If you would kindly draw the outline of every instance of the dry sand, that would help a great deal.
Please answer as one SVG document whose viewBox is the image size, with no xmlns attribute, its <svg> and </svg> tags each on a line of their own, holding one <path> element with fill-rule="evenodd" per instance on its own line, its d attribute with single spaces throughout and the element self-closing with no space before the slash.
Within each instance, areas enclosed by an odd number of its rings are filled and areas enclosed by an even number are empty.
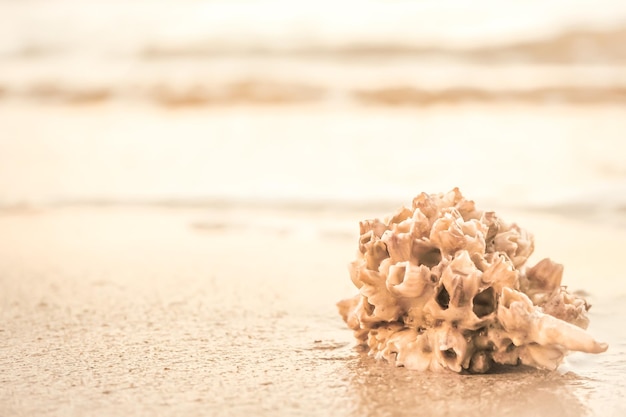
<svg viewBox="0 0 626 417">
<path fill-rule="evenodd" d="M 592 294 L 591 333 L 611 345 L 608 352 L 598 356 L 575 354 L 556 372 L 509 368 L 490 375 L 423 374 L 377 362 L 353 347 L 353 338 L 335 311 L 334 302 L 353 293 L 345 265 L 352 256 L 357 231 L 350 228 L 364 213 L 230 209 L 196 209 L 140 207 L 65 207 L 36 210 L 20 209 L 0 211 L 0 416 L 59 416 L 178 415 L 357 416 L 450 415 L 461 411 L 465 416 L 540 415 L 562 416 L 621 415 L 626 411 L 622 399 L 626 394 L 626 332 L 622 326 L 626 297 L 620 266 L 622 248 L 626 247 L 626 230 L 548 216 L 501 213 L 506 218 L 518 220 L 536 234 L 538 256 L 549 254 L 566 265 L 565 281 Z M 259 220 L 252 225 L 237 227 L 237 219 L 249 216 Z"/>
</svg>

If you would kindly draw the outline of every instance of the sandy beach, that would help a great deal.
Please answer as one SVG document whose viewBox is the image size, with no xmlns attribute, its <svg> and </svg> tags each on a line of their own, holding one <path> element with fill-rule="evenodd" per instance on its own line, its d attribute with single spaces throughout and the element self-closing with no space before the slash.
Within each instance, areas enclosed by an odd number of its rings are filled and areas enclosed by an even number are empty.
<svg viewBox="0 0 626 417">
<path fill-rule="evenodd" d="M 475 376 L 415 372 L 374 361 L 354 346 L 352 336 L 336 312 L 334 302 L 353 293 L 345 265 L 353 253 L 356 233 L 327 233 L 331 224 L 339 231 L 349 229 L 353 218 L 363 213 L 322 214 L 318 212 L 146 207 L 66 207 L 37 210 L 16 209 L 0 214 L 0 367 L 0 416 L 145 415 L 313 415 L 450 415 L 459 411 L 471 416 L 497 415 L 618 416 L 625 410 L 621 398 L 626 392 L 623 376 L 626 371 L 626 334 L 621 327 L 626 293 L 619 271 L 620 248 L 626 246 L 626 231 L 536 214 L 516 217 L 536 234 L 538 245 L 537 258 L 548 253 L 566 265 L 565 281 L 589 292 L 592 303 L 590 333 L 611 345 L 603 355 L 572 354 L 556 373 L 530 369 L 503 369 L 494 374 Z M 215 227 L 217 219 L 227 224 L 245 214 L 257 218 L 257 228 Z M 285 220 L 282 227 L 269 227 L 277 216 Z M 286 224 L 297 224 L 307 219 L 307 231 Z"/>
</svg>

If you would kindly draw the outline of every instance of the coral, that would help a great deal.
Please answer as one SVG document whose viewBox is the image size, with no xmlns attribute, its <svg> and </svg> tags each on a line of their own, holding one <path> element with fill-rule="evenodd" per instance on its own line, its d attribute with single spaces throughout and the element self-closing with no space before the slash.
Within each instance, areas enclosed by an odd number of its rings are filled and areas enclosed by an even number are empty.
<svg viewBox="0 0 626 417">
<path fill-rule="evenodd" d="M 356 296 L 339 302 L 339 312 L 359 342 L 368 346 L 370 354 L 407 368 L 421 370 L 451 370 L 457 372 L 484 373 L 495 363 L 514 365 L 520 364 L 555 370 L 569 350 L 597 353 L 607 350 L 606 344 L 596 342 L 585 330 L 588 324 L 586 301 L 568 292 L 561 284 L 563 266 L 545 258 L 531 268 L 526 263 L 534 248 L 533 235 L 513 223 L 507 223 L 493 212 L 481 212 L 456 189 L 444 194 L 420 194 L 413 200 L 411 208 L 403 207 L 382 221 L 377 219 L 361 222 L 357 258 L 349 266 L 351 280 L 360 292 Z"/>
</svg>

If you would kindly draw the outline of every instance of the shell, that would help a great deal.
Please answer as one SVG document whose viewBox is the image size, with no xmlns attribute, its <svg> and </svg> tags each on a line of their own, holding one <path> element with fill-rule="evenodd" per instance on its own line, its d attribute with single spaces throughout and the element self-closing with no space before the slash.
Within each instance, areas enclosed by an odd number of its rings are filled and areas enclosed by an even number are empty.
<svg viewBox="0 0 626 417">
<path fill-rule="evenodd" d="M 480 373 L 487 372 L 494 363 L 514 365 L 523 364 L 545 369 L 556 369 L 568 351 L 598 353 L 606 351 L 608 345 L 595 341 L 586 331 L 588 305 L 584 299 L 568 293 L 562 285 L 563 266 L 548 259 L 542 260 L 532 267 L 527 267 L 526 263 L 534 248 L 533 236 L 515 223 L 507 223 L 493 212 L 481 212 L 455 188 L 448 193 L 434 194 L 423 193 L 414 198 L 411 208 L 403 207 L 383 220 L 361 221 L 357 257 L 349 266 L 351 280 L 359 291 L 357 296 L 338 302 L 339 312 L 360 343 L 368 346 L 370 355 L 410 369 Z"/>
</svg>

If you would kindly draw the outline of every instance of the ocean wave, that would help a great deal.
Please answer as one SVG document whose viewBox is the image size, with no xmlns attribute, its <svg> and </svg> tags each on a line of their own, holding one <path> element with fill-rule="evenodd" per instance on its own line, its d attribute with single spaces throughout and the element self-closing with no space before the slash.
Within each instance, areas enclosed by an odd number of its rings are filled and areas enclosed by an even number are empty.
<svg viewBox="0 0 626 417">
<path fill-rule="evenodd" d="M 492 0 L 478 0 L 468 4 L 457 4 L 451 1 L 428 3 L 418 1 L 384 2 L 375 0 L 321 1 L 303 4 L 282 0 L 230 1 L 165 1 L 137 0 L 131 1 L 67 0 L 29 0 L 0 2 L 0 16 L 4 17 L 0 33 L 0 57 L 32 59 L 84 53 L 105 56 L 134 56 L 143 59 L 170 59 L 174 57 L 215 57 L 221 55 L 249 55 L 286 54 L 331 58 L 447 56 L 464 60 L 507 61 L 610 63 L 625 62 L 626 54 L 622 46 L 626 37 L 626 6 L 618 0 L 599 0 L 594 3 L 555 1 L 548 4 L 516 0 L 501 4 Z"/>
<path fill-rule="evenodd" d="M 424 45 L 412 43 L 408 40 L 392 43 L 365 41 L 354 43 L 319 44 L 303 42 L 299 44 L 291 45 L 256 44 L 252 43 L 242 44 L 223 42 L 205 42 L 199 41 L 177 44 L 154 44 L 143 47 L 138 53 L 139 58 L 151 60 L 159 59 L 202 58 L 214 58 L 222 56 L 285 56 L 293 58 L 307 58 L 341 60 L 376 59 L 395 59 L 399 58 L 456 60 L 461 62 L 547 64 L 607 64 L 620 65 L 626 63 L 626 27 L 618 27 L 599 30 L 568 30 L 539 39 L 513 42 L 502 45 L 493 45 L 456 48 L 443 45 Z"/>
<path fill-rule="evenodd" d="M 238 213 L 242 210 L 256 213 L 261 217 L 278 214 L 280 220 L 280 213 L 291 213 L 295 215 L 309 214 L 331 218 L 335 215 L 340 219 L 355 213 L 361 213 L 366 216 L 390 212 L 409 202 L 398 198 L 361 199 L 299 198 L 240 198 L 206 197 L 204 198 L 163 198 L 141 199 L 99 198 L 73 198 L 40 200 L 0 201 L 0 213 L 23 212 L 51 209 L 74 208 L 94 208 L 98 209 L 121 208 L 149 208 L 160 209 L 216 211 Z M 531 198 L 525 201 L 513 201 L 492 196 L 481 198 L 479 208 L 489 207 L 496 210 L 546 214 L 584 220 L 602 221 L 607 220 L 618 226 L 626 227 L 626 199 L 616 194 L 614 189 L 605 193 L 597 192 L 591 194 L 584 192 L 578 195 L 566 195 L 546 198 L 541 201 Z M 208 230 L 234 227 L 226 220 L 197 221 L 192 225 L 198 229 Z M 241 219 L 237 218 L 236 222 L 241 223 Z"/>
<path fill-rule="evenodd" d="M 577 88 L 558 86 L 525 90 L 484 90 L 472 88 L 453 88 L 436 91 L 419 89 L 403 86 L 397 86 L 388 88 L 357 91 L 353 92 L 355 98 L 360 102 L 367 104 L 398 106 L 425 106 L 439 104 L 511 102 L 528 104 L 555 103 L 580 104 L 617 104 L 626 103 L 626 88 L 619 87 L 609 88 Z"/>
<path fill-rule="evenodd" d="M 6 70 L 37 74 L 42 72 L 59 73 L 75 78 L 85 78 L 84 69 L 90 70 L 88 76 L 99 73 L 116 72 L 116 68 L 121 68 L 132 77 L 134 69 L 139 68 L 148 79 L 154 70 L 159 74 L 171 77 L 180 75 L 176 67 L 183 67 L 183 72 L 195 75 L 199 70 L 189 70 L 190 66 L 210 71 L 203 76 L 213 75 L 209 63 L 231 61 L 231 69 L 240 74 L 245 67 L 249 74 L 254 72 L 255 64 L 262 70 L 268 66 L 278 68 L 286 62 L 300 62 L 315 68 L 330 64 L 337 66 L 384 68 L 410 66 L 417 68 L 434 64 L 446 67 L 494 66 L 497 72 L 499 67 L 515 66 L 526 67 L 562 66 L 571 68 L 589 66 L 619 69 L 626 65 L 626 27 L 618 26 L 617 28 L 598 30 L 570 30 L 540 39 L 503 44 L 458 48 L 441 45 L 424 46 L 406 41 L 391 43 L 368 41 L 353 43 L 327 43 L 303 42 L 290 45 L 279 43 L 260 43 L 232 42 L 228 40 L 213 41 L 191 40 L 176 43 L 144 40 L 149 44 L 137 47 L 138 51 L 117 51 L 115 47 L 95 46 L 89 49 L 70 43 L 64 46 L 39 44 L 26 40 L 21 44 L 8 51 L 0 51 L 0 61 Z M 162 72 L 163 63 L 168 67 L 166 73 Z"/>
<path fill-rule="evenodd" d="M 247 105 L 290 105 L 308 103 L 333 103 L 339 101 L 356 105 L 399 106 L 427 106 L 470 103 L 483 103 L 558 104 L 583 105 L 626 104 L 626 86 L 588 87 L 556 86 L 522 89 L 511 89 L 460 87 L 433 89 L 421 88 L 408 85 L 396 85 L 374 88 L 335 89 L 331 86 L 251 80 L 242 80 L 221 85 L 194 85 L 187 87 L 158 84 L 135 90 L 126 90 L 113 86 L 76 86 L 61 84 L 38 83 L 17 90 L 7 86 L 0 86 L 0 99 L 19 98 L 45 103 L 63 103 L 76 105 L 95 104 L 115 100 L 143 101 L 170 108 L 189 107 Z"/>
</svg>

